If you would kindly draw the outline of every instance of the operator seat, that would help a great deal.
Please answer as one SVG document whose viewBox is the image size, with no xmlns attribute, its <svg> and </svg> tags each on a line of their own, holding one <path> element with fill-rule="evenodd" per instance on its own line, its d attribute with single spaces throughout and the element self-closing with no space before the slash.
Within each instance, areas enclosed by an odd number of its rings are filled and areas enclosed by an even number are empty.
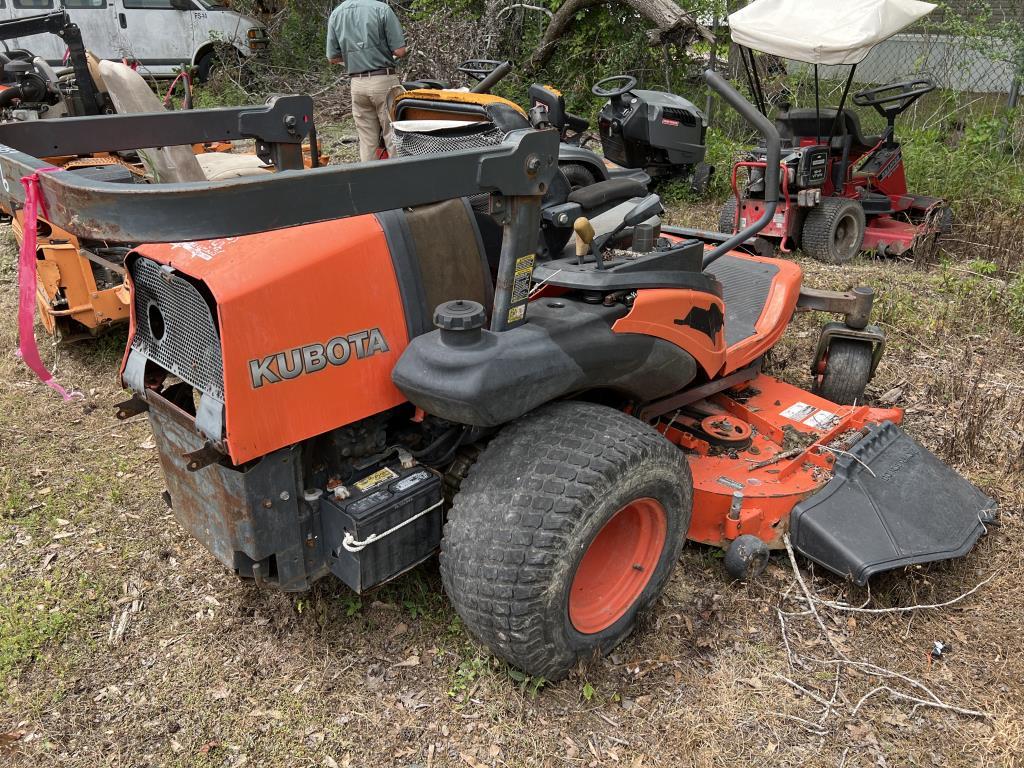
<svg viewBox="0 0 1024 768">
<path fill-rule="evenodd" d="M 801 137 L 816 137 L 819 131 L 817 109 L 791 109 L 777 114 L 775 122 L 780 135 L 784 142 L 788 140 L 791 146 L 795 145 Z M 837 132 L 832 141 L 832 150 L 842 151 L 844 136 L 851 136 L 851 150 L 855 152 L 865 152 L 875 146 L 880 140 L 880 136 L 864 136 L 859 119 L 856 113 L 844 107 L 837 128 Z M 834 108 L 822 108 L 820 112 L 820 129 L 822 142 L 827 139 L 838 111 Z"/>
<path fill-rule="evenodd" d="M 207 153 L 196 155 L 190 146 L 173 146 L 139 150 L 139 155 L 148 172 L 158 182 L 212 181 L 271 172 L 256 155 L 225 153 Z M 123 63 L 104 60 L 90 65 L 97 87 L 107 92 L 118 114 L 164 112 L 164 106 L 141 75 Z"/>
</svg>

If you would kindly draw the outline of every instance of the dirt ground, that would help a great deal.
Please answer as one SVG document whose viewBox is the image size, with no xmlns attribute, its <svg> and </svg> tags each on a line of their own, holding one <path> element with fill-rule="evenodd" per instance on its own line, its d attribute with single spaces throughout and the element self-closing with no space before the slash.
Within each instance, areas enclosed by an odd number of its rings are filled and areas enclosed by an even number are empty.
<svg viewBox="0 0 1024 768">
<path fill-rule="evenodd" d="M 117 422 L 113 405 L 125 397 L 115 379 L 124 333 L 60 349 L 44 344 L 44 356 L 85 399 L 64 405 L 16 360 L 14 248 L 5 231 L 0 268 L 0 595 L 0 766 L 421 766 L 816 766 L 1008 766 L 1024 764 L 1024 560 L 1021 555 L 1024 452 L 1024 352 L 997 290 L 958 260 L 924 269 L 905 262 L 861 260 L 842 270 L 801 260 L 811 286 L 834 288 L 871 283 L 881 291 L 876 313 L 891 342 L 868 395 L 872 402 L 905 407 L 907 431 L 1000 501 L 1002 520 L 965 560 L 885 575 L 868 590 L 854 588 L 800 563 L 817 614 L 810 614 L 785 552 L 775 557 L 764 579 L 748 585 L 729 583 L 718 551 L 688 545 L 663 599 L 634 635 L 609 658 L 594 661 L 558 685 L 531 680 L 497 662 L 467 637 L 442 592 L 435 561 L 361 600 L 332 580 L 300 596 L 265 592 L 236 580 L 202 547 L 183 533 L 160 498 L 163 482 L 146 420 Z M 821 317 L 800 316 L 770 361 L 770 371 L 796 384 L 808 382 L 807 366 Z M 942 608 L 894 612 L 852 612 L 818 599 L 874 609 L 955 602 Z M 705 209 L 675 211 L 676 220 L 708 219 Z M 949 646 L 938 660 L 928 657 L 936 640 Z"/>
</svg>

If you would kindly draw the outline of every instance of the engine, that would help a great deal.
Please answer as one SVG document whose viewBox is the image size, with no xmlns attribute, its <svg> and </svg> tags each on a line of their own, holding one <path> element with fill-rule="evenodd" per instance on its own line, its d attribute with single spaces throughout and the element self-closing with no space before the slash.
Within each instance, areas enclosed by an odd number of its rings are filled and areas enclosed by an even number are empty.
<svg viewBox="0 0 1024 768">
<path fill-rule="evenodd" d="M 136 395 L 120 407 L 120 418 L 148 412 L 168 489 L 167 499 L 178 521 L 235 573 L 284 590 L 302 590 L 330 571 L 358 592 L 387 580 L 431 556 L 440 541 L 444 479 L 438 468 L 449 465 L 461 446 L 479 438 L 477 430 L 418 413 L 392 382 L 392 369 L 411 338 L 432 328 L 433 307 L 462 293 L 484 301 L 492 287 L 479 240 L 460 234 L 474 219 L 462 199 L 434 205 L 342 219 L 244 237 L 140 247 L 126 259 L 132 298 L 132 330 L 121 379 Z M 440 241 L 437 231 L 452 233 L 452 243 Z"/>
<path fill-rule="evenodd" d="M 3 75 L 0 81 L 0 121 L 21 121 L 64 116 L 67 112 L 56 75 L 45 61 L 26 52 L 19 51 L 13 53 L 23 53 L 25 57 L 13 58 L 3 55 Z"/>
</svg>

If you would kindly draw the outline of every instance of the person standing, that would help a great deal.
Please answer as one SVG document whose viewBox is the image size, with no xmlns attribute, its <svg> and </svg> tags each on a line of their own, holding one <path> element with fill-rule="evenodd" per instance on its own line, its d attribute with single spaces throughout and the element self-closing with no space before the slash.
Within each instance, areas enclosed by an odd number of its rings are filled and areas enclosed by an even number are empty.
<svg viewBox="0 0 1024 768">
<path fill-rule="evenodd" d="M 403 31 L 395 13 L 386 3 L 379 0 L 344 0 L 329 16 L 326 49 L 327 59 L 333 64 L 344 65 L 350 77 L 351 87 L 352 113 L 358 134 L 361 162 L 374 159 L 380 136 L 383 135 L 389 155 L 394 156 L 389 113 L 389 93 L 400 85 L 394 66 L 395 59 L 405 57 L 407 49 Z"/>
</svg>

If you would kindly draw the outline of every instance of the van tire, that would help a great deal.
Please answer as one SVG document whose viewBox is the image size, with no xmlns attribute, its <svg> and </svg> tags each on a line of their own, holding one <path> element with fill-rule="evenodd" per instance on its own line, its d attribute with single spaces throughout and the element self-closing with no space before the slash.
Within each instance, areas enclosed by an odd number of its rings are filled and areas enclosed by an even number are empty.
<svg viewBox="0 0 1024 768">
<path fill-rule="evenodd" d="M 208 81 L 212 72 L 215 68 L 218 62 L 216 54 L 213 50 L 209 50 L 196 61 L 194 69 L 193 79 L 199 83 L 204 83 Z"/>
</svg>

